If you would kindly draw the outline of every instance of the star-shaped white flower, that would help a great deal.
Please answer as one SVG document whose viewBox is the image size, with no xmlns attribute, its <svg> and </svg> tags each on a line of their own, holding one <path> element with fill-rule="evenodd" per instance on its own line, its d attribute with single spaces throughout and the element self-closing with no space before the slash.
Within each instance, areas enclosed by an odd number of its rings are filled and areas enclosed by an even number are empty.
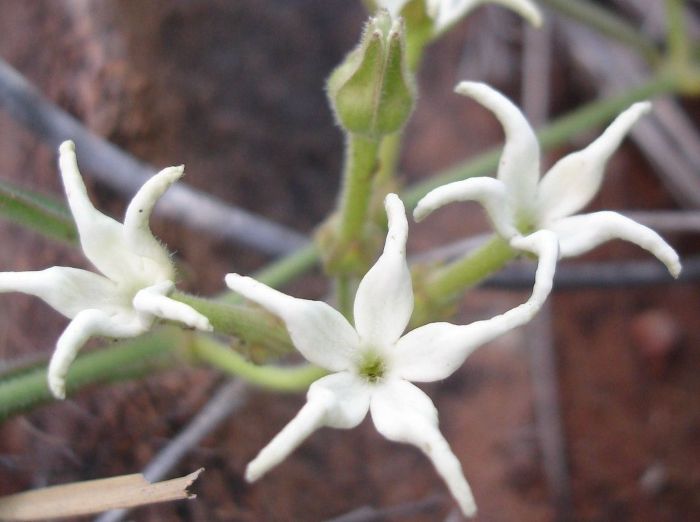
<svg viewBox="0 0 700 522">
<path fill-rule="evenodd" d="M 0 273 L 0 292 L 16 291 L 37 296 L 71 320 L 59 339 L 49 365 L 48 376 L 49 388 L 57 398 L 65 398 L 65 378 L 69 367 L 80 349 L 90 337 L 99 335 L 118 338 L 139 336 L 150 328 L 157 317 L 183 323 L 189 327 L 207 331 L 212 330 L 209 320 L 189 306 L 166 297 L 174 288 L 174 267 L 167 251 L 152 234 L 149 228 L 149 217 L 156 202 L 169 186 L 183 175 L 183 167 L 166 168 L 147 181 L 129 204 L 122 224 L 96 210 L 91 203 L 79 171 L 73 142 L 67 141 L 60 146 L 59 166 L 69 205 L 77 227 L 82 249 L 86 257 L 103 275 L 80 269 L 56 266 L 40 271 Z"/>
<path fill-rule="evenodd" d="M 636 103 L 617 117 L 601 136 L 585 148 L 561 159 L 539 180 L 540 149 L 535 133 L 517 107 L 500 93 L 482 83 L 462 82 L 456 87 L 456 92 L 473 98 L 492 111 L 504 127 L 506 142 L 500 161 L 497 178 L 479 177 L 451 183 L 434 189 L 419 202 L 414 212 L 415 219 L 420 220 L 436 209 L 451 202 L 475 200 L 485 208 L 495 230 L 517 248 L 520 236 L 547 229 L 555 234 L 549 240 L 558 240 L 560 257 L 570 257 L 582 254 L 609 240 L 621 239 L 634 243 L 650 252 L 663 262 L 674 277 L 679 275 L 681 267 L 678 255 L 656 232 L 616 212 L 603 211 L 586 214 L 576 214 L 591 201 L 601 186 L 606 163 L 635 122 L 652 107 L 649 102 Z"/>
<path fill-rule="evenodd" d="M 389 440 L 415 445 L 430 458 L 464 513 L 471 516 L 475 511 L 474 500 L 459 463 L 439 429 L 437 410 L 427 395 L 410 382 L 429 382 L 443 379 L 452 374 L 477 347 L 530 320 L 549 294 L 555 262 L 548 266 L 540 264 L 534 291 L 529 301 L 499 316 L 464 326 L 444 322 L 425 325 L 401 336 L 409 321 L 414 304 L 411 277 L 405 258 L 405 249 L 408 227 L 403 202 L 394 194 L 389 194 L 385 201 L 389 226 L 384 252 L 360 283 L 354 303 L 354 327 L 337 311 L 323 302 L 294 298 L 247 277 L 233 274 L 226 275 L 226 283 L 232 289 L 277 315 L 284 321 L 295 346 L 307 360 L 334 373 L 318 380 L 309 387 L 306 403 L 297 415 L 259 454 L 247 467 L 246 479 L 254 482 L 284 459 L 314 431 L 324 426 L 347 429 L 357 426 L 370 410 L 376 429 Z M 526 241 L 537 242 L 537 234 Z M 542 257 L 556 260 L 556 254 Z"/>
<path fill-rule="evenodd" d="M 427 12 L 434 22 L 434 33 L 438 34 L 459 21 L 471 11 L 482 4 L 489 3 L 500 4 L 511 9 L 519 14 L 533 25 L 537 27 L 541 25 L 542 18 L 539 10 L 531 0 L 425 0 Z M 394 17 L 399 16 L 402 10 L 409 0 L 377 0 L 377 6 L 387 9 Z"/>
</svg>

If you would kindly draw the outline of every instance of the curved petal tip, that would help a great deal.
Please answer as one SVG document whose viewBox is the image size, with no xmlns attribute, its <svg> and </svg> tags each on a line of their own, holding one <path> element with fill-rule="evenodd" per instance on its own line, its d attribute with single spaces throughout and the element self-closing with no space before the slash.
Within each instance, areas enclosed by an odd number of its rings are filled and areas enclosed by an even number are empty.
<svg viewBox="0 0 700 522">
<path fill-rule="evenodd" d="M 75 143 L 71 140 L 67 140 L 63 142 L 62 142 L 60 146 L 59 147 L 59 152 L 60 154 L 64 154 L 70 152 L 75 152 Z"/>
<path fill-rule="evenodd" d="M 48 387 L 52 394 L 56 399 L 63 400 L 66 398 L 65 385 L 65 380 L 57 375 L 53 375 L 49 372 L 48 379 Z"/>
<path fill-rule="evenodd" d="M 386 196 L 384 203 L 388 221 L 388 226 L 387 245 L 391 242 L 397 242 L 399 249 L 405 249 L 405 245 L 408 232 L 408 224 L 404 205 L 400 198 L 395 193 L 391 193 Z"/>
<path fill-rule="evenodd" d="M 477 95 L 489 93 L 495 90 L 483 82 L 463 81 L 455 85 L 454 91 L 455 93 L 470 97 L 477 98 Z"/>
</svg>

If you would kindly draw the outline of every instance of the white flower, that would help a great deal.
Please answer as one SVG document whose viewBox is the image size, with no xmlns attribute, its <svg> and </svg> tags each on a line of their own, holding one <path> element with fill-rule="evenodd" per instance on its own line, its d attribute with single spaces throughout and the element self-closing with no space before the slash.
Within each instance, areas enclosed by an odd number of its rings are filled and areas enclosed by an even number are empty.
<svg viewBox="0 0 700 522">
<path fill-rule="evenodd" d="M 415 445 L 430 458 L 464 513 L 471 516 L 475 511 L 475 504 L 459 462 L 439 430 L 437 410 L 427 395 L 410 382 L 429 382 L 443 379 L 452 374 L 477 347 L 530 320 L 549 293 L 555 262 L 548 266 L 540 265 L 533 294 L 529 301 L 499 316 L 464 326 L 443 322 L 426 325 L 401 336 L 409 321 L 413 308 L 412 279 L 404 256 L 408 227 L 403 204 L 394 193 L 384 200 L 390 225 L 383 254 L 360 282 L 354 305 L 354 327 L 337 311 L 323 302 L 294 298 L 249 278 L 234 274 L 226 275 L 226 283 L 230 288 L 282 318 L 296 347 L 307 360 L 333 372 L 310 385 L 306 403 L 297 415 L 259 454 L 247 467 L 246 479 L 254 482 L 284 459 L 315 430 L 324 426 L 347 429 L 357 426 L 370 410 L 376 429 L 388 439 Z M 536 244 L 540 236 L 534 235 L 526 240 Z M 557 259 L 555 254 L 543 257 Z"/>
<path fill-rule="evenodd" d="M 504 127 L 506 142 L 500 161 L 497 178 L 479 177 L 451 183 L 435 189 L 426 195 L 418 204 L 414 212 L 415 219 L 420 220 L 436 209 L 451 202 L 474 200 L 483 205 L 497 233 L 510 240 L 513 247 L 520 248 L 520 236 L 539 230 L 547 230 L 554 233 L 549 240 L 558 240 L 560 257 L 569 257 L 584 253 L 607 241 L 618 238 L 634 243 L 650 252 L 663 262 L 674 277 L 679 275 L 681 267 L 678 255 L 656 232 L 616 212 L 604 211 L 585 214 L 575 214 L 591 201 L 600 188 L 606 163 L 635 122 L 652 107 L 649 102 L 636 103 L 617 117 L 598 139 L 582 150 L 568 155 L 557 162 L 540 180 L 539 175 L 540 150 L 538 142 L 534 132 L 518 108 L 504 96 L 485 84 L 462 81 L 456 88 L 456 92 L 473 98 L 492 111 Z"/>
<path fill-rule="evenodd" d="M 56 266 L 41 271 L 0 273 L 0 292 L 16 291 L 37 296 L 71 320 L 57 342 L 56 349 L 49 364 L 48 377 L 49 388 L 57 398 L 65 398 L 65 378 L 69 367 L 80 349 L 90 337 L 98 335 L 116 338 L 137 336 L 147 331 L 157 317 L 183 323 L 190 327 L 208 331 L 213 330 L 207 318 L 189 306 L 166 297 L 174 288 L 174 268 L 167 251 L 151 233 L 148 222 L 152 210 L 158 199 L 170 185 L 183 175 L 183 167 L 166 168 L 147 181 L 128 205 L 123 225 L 96 210 L 91 203 L 79 171 L 73 142 L 67 141 L 60 146 L 59 165 L 70 209 L 76 223 L 83 252 L 87 258 L 103 275 L 80 269 Z"/>
<path fill-rule="evenodd" d="M 509 8 L 521 15 L 534 26 L 539 27 L 542 22 L 541 14 L 532 0 L 425 0 L 427 13 L 433 20 L 435 34 L 439 34 L 449 27 L 456 23 L 472 10 L 482 4 L 489 3 L 497 3 Z M 387 9 L 394 17 L 399 16 L 402 10 L 409 0 L 377 0 L 377 6 Z"/>
<path fill-rule="evenodd" d="M 541 15 L 535 4 L 529 0 L 426 0 L 428 13 L 434 21 L 436 33 L 440 33 L 452 25 L 457 22 L 469 12 L 484 3 L 496 3 L 508 7 L 519 14 L 533 25 L 537 27 L 541 25 L 542 21 Z"/>
</svg>

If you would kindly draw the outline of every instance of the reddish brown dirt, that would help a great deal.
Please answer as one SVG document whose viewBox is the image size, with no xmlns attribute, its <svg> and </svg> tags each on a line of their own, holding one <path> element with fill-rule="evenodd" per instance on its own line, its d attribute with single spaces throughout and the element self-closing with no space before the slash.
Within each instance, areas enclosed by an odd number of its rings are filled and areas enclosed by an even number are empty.
<svg viewBox="0 0 700 522">
<path fill-rule="evenodd" d="M 189 183 L 299 230 L 309 231 L 334 204 L 342 141 L 324 101 L 323 79 L 353 43 L 364 15 L 357 4 L 338 0 L 323 2 L 138 2 L 16 1 L 4 2 L 0 19 L 0 53 L 50 97 L 100 134 L 155 165 L 186 163 Z M 585 521 L 678 521 L 700 519 L 700 323 L 696 319 L 700 301 L 697 285 L 675 285 L 642 290 L 594 290 L 560 293 L 552 300 L 562 409 L 573 496 L 567 519 Z M 205 466 L 196 501 L 136 510 L 133 520 L 320 521 L 368 504 L 382 508 L 439 494 L 434 508 L 395 520 L 442 521 L 454 506 L 428 461 L 414 448 L 388 443 L 377 434 L 369 420 L 353 431 L 321 430 L 257 485 L 247 485 L 242 476 L 246 463 L 296 413 L 304 398 L 255 392 L 243 409 L 197 447 L 177 469 L 180 474 Z M 204 404 L 220 378 L 216 371 L 184 369 L 140 381 L 81 393 L 66 402 L 51 404 L 0 425 L 0 493 L 138 471 Z M 533 421 L 532 390 L 521 328 L 476 353 L 460 371 L 445 382 L 425 386 L 441 412 L 441 426 L 472 483 L 483 521 L 551 521 L 555 516 L 544 479 Z M 407 150 L 401 165 L 412 181 L 501 140 L 500 130 L 490 114 L 451 94 L 465 40 L 484 19 L 477 17 L 430 51 L 421 83 L 421 104 L 407 135 Z M 222 289 L 222 275 L 232 270 L 246 272 L 264 263 L 263 257 L 209 239 L 156 219 L 153 228 L 185 264 L 185 287 L 205 294 Z M 10 360 L 39 352 L 48 354 L 66 321 L 34 298 L 0 295 L 0 357 Z M 53 153 L 0 112 L 0 176 L 60 196 Z M 596 208 L 671 208 L 672 203 L 634 148 L 626 145 L 616 156 Z M 80 254 L 0 222 L 0 269 L 34 269 L 56 264 L 85 265 Z M 455 205 L 412 229 L 411 251 L 421 250 L 483 229 L 483 215 Z M 525 294 L 477 290 L 466 295 L 456 321 L 469 322 L 502 312 L 522 300 Z M 92 186 L 97 204 L 117 216 L 124 207 L 108 189 Z M 623 259 L 641 255 L 637 250 L 616 244 L 595 252 L 593 259 Z M 584 94 L 560 80 L 555 106 L 566 107 Z M 293 287 L 298 296 L 320 297 L 322 289 L 317 281 Z M 497 85 L 514 95 L 517 71 Z M 669 328 L 671 341 L 660 339 Z M 512 44 L 510 60 L 518 59 Z"/>
</svg>

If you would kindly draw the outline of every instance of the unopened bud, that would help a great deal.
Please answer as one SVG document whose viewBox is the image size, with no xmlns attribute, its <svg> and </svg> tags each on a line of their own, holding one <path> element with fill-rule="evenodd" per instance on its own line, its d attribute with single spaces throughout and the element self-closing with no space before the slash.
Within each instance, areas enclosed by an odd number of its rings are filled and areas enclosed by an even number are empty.
<svg viewBox="0 0 700 522">
<path fill-rule="evenodd" d="M 380 10 L 376 16 L 371 18 L 366 26 L 359 44 L 333 72 L 328 80 L 328 94 L 338 122 L 347 132 L 365 135 L 376 138 L 399 131 L 404 125 L 411 113 L 415 96 L 415 85 L 406 65 L 404 24 L 401 18 L 393 20 L 386 10 Z"/>
</svg>

